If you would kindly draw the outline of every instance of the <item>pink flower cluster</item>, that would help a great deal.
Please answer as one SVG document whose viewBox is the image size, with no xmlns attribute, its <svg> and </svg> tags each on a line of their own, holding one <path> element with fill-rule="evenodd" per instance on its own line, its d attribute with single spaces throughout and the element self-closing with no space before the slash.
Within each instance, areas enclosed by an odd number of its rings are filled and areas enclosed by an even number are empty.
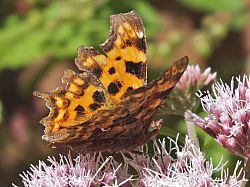
<svg viewBox="0 0 250 187">
<path fill-rule="evenodd" d="M 200 88 L 200 86 L 205 86 L 209 84 L 215 80 L 217 75 L 217 73 L 211 73 L 211 68 L 207 68 L 204 72 L 201 72 L 200 67 L 197 65 L 188 65 L 188 66 L 186 70 L 177 84 L 176 87 L 177 88 L 181 90 L 185 90 L 191 87 Z"/>
<path fill-rule="evenodd" d="M 242 174 L 242 169 L 239 168 L 240 163 L 237 163 L 234 174 L 229 177 L 227 170 L 224 169 L 225 164 L 220 163 L 217 167 L 214 167 L 212 161 L 206 161 L 204 156 L 198 148 L 191 144 L 187 138 L 184 147 L 180 148 L 177 143 L 178 137 L 175 140 L 169 139 L 170 149 L 169 151 L 166 150 L 167 144 L 165 140 L 166 139 L 155 141 L 153 147 L 154 153 L 153 158 L 149 156 L 147 145 L 137 151 L 146 153 L 142 154 L 136 154 L 132 153 L 120 154 L 120 160 L 123 160 L 121 164 L 109 155 L 105 160 L 101 153 L 96 154 L 92 156 L 88 154 L 84 156 L 80 155 L 73 161 L 69 153 L 68 157 L 61 156 L 58 163 L 55 158 L 48 158 L 49 164 L 47 165 L 41 160 L 37 166 L 31 166 L 30 171 L 22 174 L 23 183 L 25 187 L 51 186 L 56 187 L 72 186 L 83 187 L 96 187 L 100 186 L 111 187 L 130 187 L 134 186 L 143 187 L 182 186 L 188 186 L 192 187 L 201 186 L 224 186 L 228 187 L 239 186 L 246 181 L 244 177 L 240 178 Z M 212 174 L 217 172 L 221 172 L 221 178 L 213 179 Z M 171 157 L 175 154 L 176 158 Z"/>
<path fill-rule="evenodd" d="M 80 154 L 74 161 L 69 153 L 68 157 L 60 155 L 60 159 L 58 163 L 55 158 L 48 157 L 48 166 L 44 161 L 39 161 L 39 164 L 36 166 L 31 165 L 30 169 L 27 173 L 23 172 L 21 176 L 23 180 L 22 181 L 25 187 L 39 187 L 43 186 L 50 187 L 59 187 L 72 186 L 83 187 L 106 186 L 112 186 L 116 187 L 121 186 L 131 180 L 131 177 L 121 175 L 116 171 L 121 167 L 111 156 L 104 159 L 101 153 L 97 153 L 93 155 L 88 154 L 84 156 Z M 128 172 L 124 172 L 125 175 Z M 119 178 L 116 177 L 119 176 Z"/>
<path fill-rule="evenodd" d="M 244 76 L 242 78 L 240 77 L 232 78 L 230 85 L 225 84 L 221 81 L 216 83 L 212 86 L 212 93 L 206 92 L 205 94 L 201 92 L 197 94 L 201 101 L 202 106 L 207 115 L 208 116 L 203 119 L 195 114 L 191 114 L 194 122 L 199 125 L 202 129 L 215 139 L 224 147 L 233 153 L 246 158 L 250 158 L 250 77 Z"/>
<path fill-rule="evenodd" d="M 228 174 L 224 168 L 225 164 L 222 163 L 222 158 L 220 163 L 214 168 L 211 158 L 208 162 L 202 153 L 197 146 L 191 144 L 189 139 L 186 139 L 184 147 L 179 147 L 177 143 L 178 138 L 175 140 L 170 139 L 170 145 L 172 144 L 169 152 L 165 152 L 166 143 L 164 139 L 158 142 L 157 149 L 158 154 L 154 156 L 153 161 L 154 165 L 149 168 L 145 168 L 142 170 L 143 174 L 143 178 L 142 179 L 144 186 L 148 187 L 179 186 L 188 186 L 192 187 L 201 186 L 208 186 L 206 187 L 215 186 L 228 187 L 239 186 L 245 182 L 244 176 L 241 180 L 240 176 L 242 173 L 242 169 L 240 169 L 240 162 L 238 162 L 235 168 L 234 175 L 230 176 Z M 219 172 L 221 174 L 221 178 L 213 179 L 212 175 Z M 176 154 L 176 159 L 173 159 L 169 154 Z M 235 173 L 238 172 L 238 174 Z"/>
</svg>

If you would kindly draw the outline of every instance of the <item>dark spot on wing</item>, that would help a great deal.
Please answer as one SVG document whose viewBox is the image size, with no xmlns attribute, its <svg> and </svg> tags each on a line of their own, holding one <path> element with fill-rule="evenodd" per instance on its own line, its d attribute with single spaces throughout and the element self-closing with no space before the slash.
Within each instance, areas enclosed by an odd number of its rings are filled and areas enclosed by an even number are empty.
<svg viewBox="0 0 250 187">
<path fill-rule="evenodd" d="M 117 94 L 122 86 L 120 82 L 118 81 L 114 82 L 111 82 L 108 87 L 108 92 L 111 94 Z"/>
<path fill-rule="evenodd" d="M 105 98 L 105 96 L 103 92 L 95 91 L 92 96 L 95 102 L 100 103 L 102 103 L 106 101 Z"/>
<path fill-rule="evenodd" d="M 77 115 L 82 114 L 86 111 L 85 110 L 83 106 L 79 105 L 74 109 L 77 113 Z"/>
<path fill-rule="evenodd" d="M 101 107 L 99 104 L 95 103 L 92 104 L 91 105 L 90 103 L 89 108 L 93 111 Z"/>
<path fill-rule="evenodd" d="M 117 61 L 121 60 L 121 57 L 119 56 L 114 59 Z"/>
<path fill-rule="evenodd" d="M 109 69 L 109 73 L 110 75 L 116 73 L 116 71 L 114 67 L 112 67 Z"/>
<path fill-rule="evenodd" d="M 125 61 L 126 71 L 126 72 L 136 76 L 137 78 L 142 79 L 143 77 L 143 62 L 135 63 L 131 61 Z"/>
</svg>

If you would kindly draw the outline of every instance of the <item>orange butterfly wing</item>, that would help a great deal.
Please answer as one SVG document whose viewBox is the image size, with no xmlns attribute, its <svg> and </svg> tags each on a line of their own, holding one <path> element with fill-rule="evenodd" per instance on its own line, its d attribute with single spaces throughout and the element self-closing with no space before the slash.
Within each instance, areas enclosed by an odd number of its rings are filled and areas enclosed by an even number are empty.
<svg viewBox="0 0 250 187">
<path fill-rule="evenodd" d="M 101 47 L 105 53 L 105 55 L 100 53 L 93 48 L 85 47 L 81 47 L 78 51 L 78 56 L 76 59 L 76 64 L 80 70 L 92 72 L 100 81 L 104 87 L 108 92 L 114 103 L 119 103 L 123 95 L 129 90 L 133 90 L 143 86 L 146 84 L 146 68 L 147 64 L 146 51 L 146 38 L 144 29 L 143 24 L 139 16 L 133 11 L 126 14 L 122 14 L 114 15 L 110 17 L 111 24 L 109 37 L 105 43 L 101 45 Z"/>
<path fill-rule="evenodd" d="M 63 82 L 66 83 L 66 88 L 60 88 L 51 92 L 34 92 L 35 96 L 41 97 L 46 100 L 50 110 L 50 114 L 40 122 L 46 126 L 46 132 L 57 132 L 63 127 L 68 127 L 80 124 L 90 119 L 98 110 L 110 108 L 121 101 L 122 96 L 129 90 L 134 90 L 146 84 L 146 47 L 145 34 L 143 24 L 139 16 L 133 11 L 126 14 L 115 15 L 110 17 L 111 23 L 109 38 L 105 43 L 101 45 L 106 54 L 102 54 L 91 47 L 80 47 L 78 50 L 78 55 L 75 62 L 79 69 L 83 71 L 81 75 L 69 70 L 66 70 L 64 75 Z"/>
<path fill-rule="evenodd" d="M 189 59 L 185 57 L 177 61 L 156 80 L 147 85 L 147 77 L 146 70 L 147 66 L 146 49 L 146 38 L 143 24 L 139 16 L 133 11 L 128 13 L 111 16 L 111 24 L 109 36 L 106 42 L 100 46 L 106 54 L 100 53 L 91 47 L 80 47 L 75 62 L 78 68 L 83 71 L 80 75 L 70 70 L 65 70 L 63 81 L 66 85 L 66 88 L 59 88 L 51 92 L 34 92 L 34 95 L 45 99 L 50 110 L 50 114 L 41 121 L 45 126 L 45 130 L 43 139 L 49 142 L 54 146 L 60 146 L 65 145 L 84 153 L 99 151 L 108 151 L 112 152 L 122 150 L 131 150 L 145 143 L 159 132 L 160 126 L 155 127 L 151 124 L 160 106 L 163 102 L 168 94 L 174 87 L 186 69 Z"/>
</svg>

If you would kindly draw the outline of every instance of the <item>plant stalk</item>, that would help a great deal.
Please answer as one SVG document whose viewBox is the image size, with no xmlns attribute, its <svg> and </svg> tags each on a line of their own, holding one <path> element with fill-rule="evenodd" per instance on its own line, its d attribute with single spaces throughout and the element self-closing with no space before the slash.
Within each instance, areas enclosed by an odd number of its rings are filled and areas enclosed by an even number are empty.
<svg viewBox="0 0 250 187">
<path fill-rule="evenodd" d="M 191 116 L 190 115 L 190 111 L 186 111 L 184 115 L 187 128 L 187 130 L 189 138 L 194 145 L 198 148 L 200 149 L 199 142 L 196 131 L 195 126 L 195 124 L 190 120 Z"/>
</svg>

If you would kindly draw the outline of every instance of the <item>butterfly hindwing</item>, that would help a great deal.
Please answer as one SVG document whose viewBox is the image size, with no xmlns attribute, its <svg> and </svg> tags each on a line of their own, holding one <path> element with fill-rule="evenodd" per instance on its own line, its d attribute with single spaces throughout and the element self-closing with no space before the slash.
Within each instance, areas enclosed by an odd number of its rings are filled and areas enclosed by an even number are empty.
<svg viewBox="0 0 250 187">
<path fill-rule="evenodd" d="M 57 132 L 60 128 L 65 127 L 73 126 L 86 121 L 91 118 L 94 113 L 101 109 L 108 108 L 112 107 L 112 103 L 110 98 L 106 91 L 90 72 L 83 72 L 82 74 L 78 74 L 70 70 L 65 70 L 63 79 L 63 83 L 66 84 L 66 88 L 58 88 L 55 90 L 47 93 L 45 92 L 34 92 L 34 95 L 42 98 L 47 101 L 47 105 L 50 109 L 50 114 L 40 122 L 45 125 L 48 131 Z"/>
</svg>

